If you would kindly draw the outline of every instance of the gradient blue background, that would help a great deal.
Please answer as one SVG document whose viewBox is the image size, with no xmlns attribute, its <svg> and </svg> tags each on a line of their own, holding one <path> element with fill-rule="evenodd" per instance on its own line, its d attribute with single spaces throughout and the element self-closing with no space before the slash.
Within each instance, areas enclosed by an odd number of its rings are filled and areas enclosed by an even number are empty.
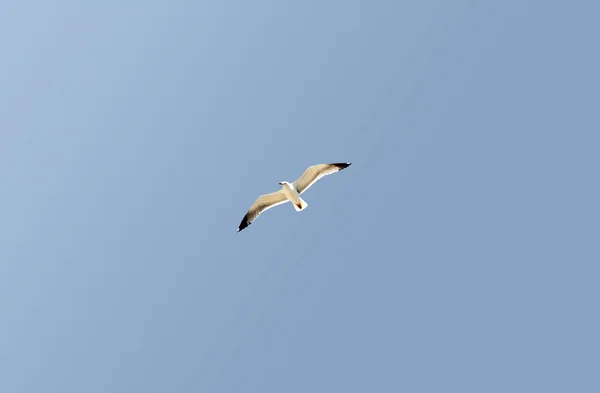
<svg viewBox="0 0 600 393">
<path fill-rule="evenodd" d="M 95 2 L 61 1 L 11 1 L 0 4 L 0 392 L 30 392 L 600 392 L 600 215 L 599 4 L 591 1 L 226 1 L 111 1 Z M 241 234 L 235 231 L 246 210 L 259 194 L 276 190 L 280 180 L 294 181 L 309 164 L 350 161 L 353 166 L 318 183 L 303 195 L 310 207 L 299 214 L 289 205 L 268 211 Z"/>
</svg>

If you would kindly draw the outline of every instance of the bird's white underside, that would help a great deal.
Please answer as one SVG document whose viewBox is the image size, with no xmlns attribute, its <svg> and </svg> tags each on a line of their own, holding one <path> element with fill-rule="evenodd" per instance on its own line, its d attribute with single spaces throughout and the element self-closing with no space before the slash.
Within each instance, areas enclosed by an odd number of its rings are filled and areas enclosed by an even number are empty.
<svg viewBox="0 0 600 393">
<path fill-rule="evenodd" d="M 327 175 L 337 172 L 342 169 L 332 164 L 320 164 L 309 167 L 294 183 L 282 182 L 282 189 L 272 193 L 261 195 L 252 205 L 246 214 L 248 226 L 263 212 L 277 206 L 285 203 L 289 201 L 292 202 L 296 211 L 302 211 L 308 204 L 299 196 L 309 188 L 317 181 Z"/>
</svg>

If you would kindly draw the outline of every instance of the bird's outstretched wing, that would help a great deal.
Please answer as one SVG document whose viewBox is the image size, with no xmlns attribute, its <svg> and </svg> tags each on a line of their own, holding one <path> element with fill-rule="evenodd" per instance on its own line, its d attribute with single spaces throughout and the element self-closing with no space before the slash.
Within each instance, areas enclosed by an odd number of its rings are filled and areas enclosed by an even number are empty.
<svg viewBox="0 0 600 393">
<path fill-rule="evenodd" d="M 288 200 L 283 191 L 284 190 L 280 190 L 269 194 L 264 194 L 257 198 L 248 211 L 242 220 L 238 228 L 238 232 L 244 229 L 248 226 L 263 212 L 271 208 L 281 204 L 287 202 Z"/>
<path fill-rule="evenodd" d="M 330 164 L 320 164 L 312 166 L 306 169 L 302 176 L 296 180 L 293 184 L 299 194 L 304 192 L 318 180 L 327 175 L 335 173 L 346 168 L 352 164 L 350 163 L 332 163 Z"/>
</svg>

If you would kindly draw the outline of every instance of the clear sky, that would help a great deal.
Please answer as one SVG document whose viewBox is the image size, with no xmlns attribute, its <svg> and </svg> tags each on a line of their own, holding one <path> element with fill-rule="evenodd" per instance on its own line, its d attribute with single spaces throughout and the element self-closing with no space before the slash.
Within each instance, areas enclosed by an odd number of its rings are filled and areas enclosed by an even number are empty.
<svg viewBox="0 0 600 393">
<path fill-rule="evenodd" d="M 600 392 L 600 182 L 600 67 L 598 1 L 467 1 L 463 0 L 389 1 L 103 1 L 56 1 L 4 1 L 0 7 L 0 391 L 5 393 L 242 392 Z M 279 189 L 278 181 L 294 181 L 311 164 L 349 161 L 353 166 L 318 183 L 302 196 L 310 206 L 299 214 L 288 204 L 266 212 L 242 233 L 235 230 L 256 196 Z"/>
</svg>

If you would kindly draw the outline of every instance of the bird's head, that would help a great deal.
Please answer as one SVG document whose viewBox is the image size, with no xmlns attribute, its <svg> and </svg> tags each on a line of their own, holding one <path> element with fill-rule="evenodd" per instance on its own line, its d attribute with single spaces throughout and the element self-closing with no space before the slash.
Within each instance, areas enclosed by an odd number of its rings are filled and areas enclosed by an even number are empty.
<svg viewBox="0 0 600 393">
<path fill-rule="evenodd" d="M 282 181 L 278 183 L 283 186 L 284 185 L 290 184 L 286 181 Z"/>
</svg>

